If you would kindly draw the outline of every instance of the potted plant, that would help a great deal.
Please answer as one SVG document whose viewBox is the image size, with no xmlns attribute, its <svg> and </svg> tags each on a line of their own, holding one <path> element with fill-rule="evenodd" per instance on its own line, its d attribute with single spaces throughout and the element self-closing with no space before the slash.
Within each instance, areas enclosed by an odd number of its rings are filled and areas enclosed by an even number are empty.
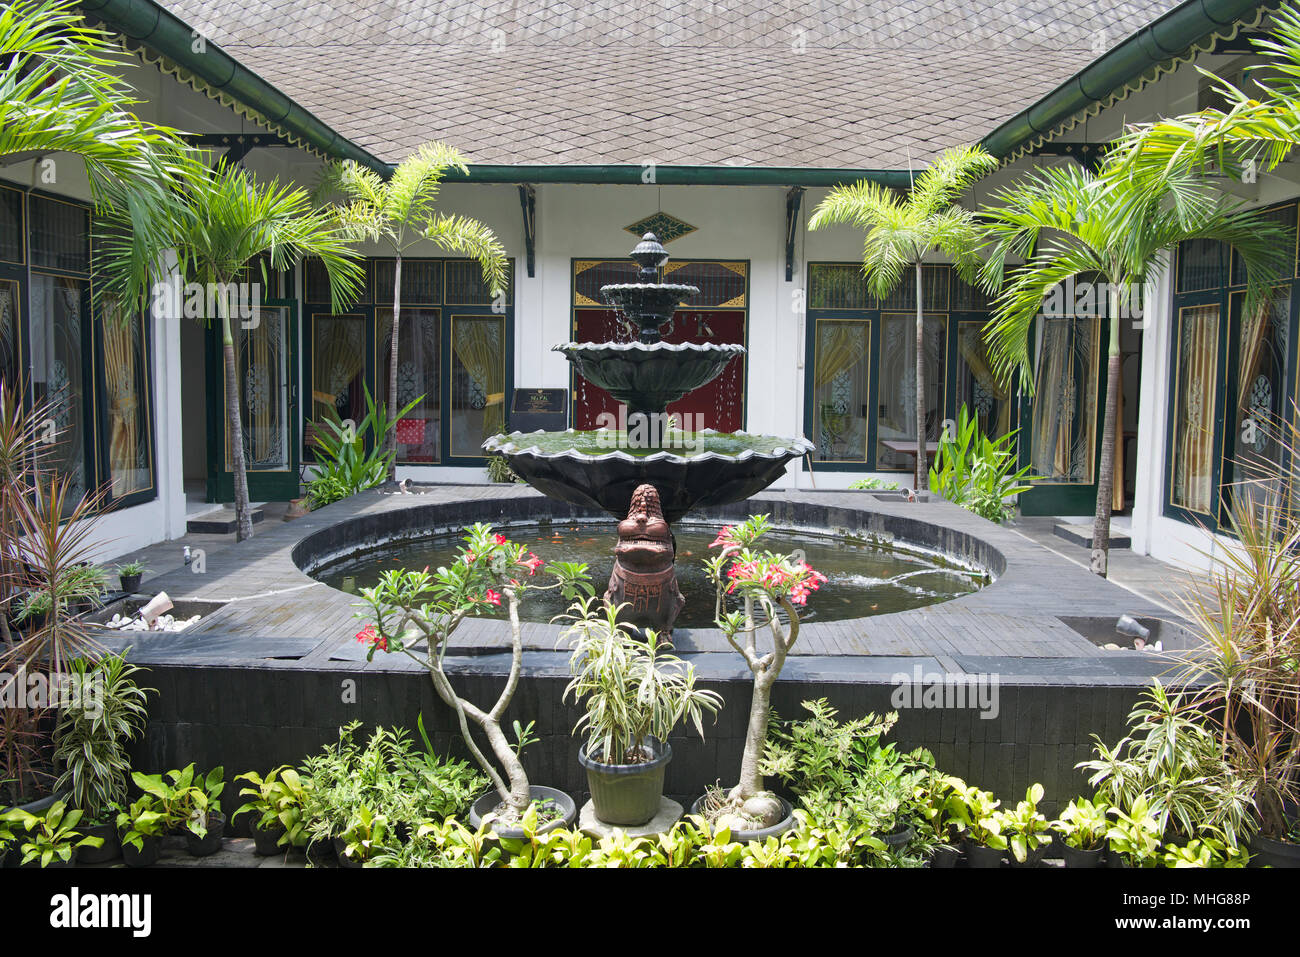
<svg viewBox="0 0 1300 957">
<path fill-rule="evenodd" d="M 1151 812 L 1144 797 L 1139 797 L 1128 811 L 1113 807 L 1109 810 L 1115 820 L 1107 831 L 1107 866 L 1119 868 L 1151 868 L 1159 866 L 1162 828 L 1158 820 Z"/>
<path fill-rule="evenodd" d="M 149 866 L 156 862 L 161 852 L 161 840 L 170 823 L 163 802 L 153 794 L 146 793 L 117 814 L 116 822 L 124 864 L 131 867 Z"/>
<path fill-rule="evenodd" d="M 1039 812 L 1037 806 L 1044 796 L 1044 787 L 1036 782 L 1027 789 L 1025 799 L 1019 802 L 1015 809 L 996 812 L 999 819 L 997 830 L 1010 854 L 1011 866 L 1038 866 L 1051 839 L 1049 824 L 1045 816 Z"/>
<path fill-rule="evenodd" d="M 234 816 L 249 813 L 256 815 L 251 827 L 257 853 L 264 856 L 274 855 L 284 848 L 304 847 L 307 842 L 307 830 L 304 809 L 310 785 L 294 768 L 282 766 L 271 771 L 263 778 L 256 771 L 238 775 L 235 780 L 248 781 L 251 786 L 242 788 L 239 794 L 251 799 L 234 811 Z"/>
<path fill-rule="evenodd" d="M 421 571 L 395 570 L 384 573 L 376 587 L 362 589 L 360 618 L 367 622 L 356 638 L 369 646 L 368 661 L 377 651 L 405 654 L 427 670 L 436 693 L 454 711 L 465 745 L 492 782 L 493 789 L 472 806 L 469 820 L 477 827 L 486 822 L 499 836 L 521 837 L 524 832 L 517 826 L 530 807 L 537 804 L 541 833 L 572 823 L 578 810 L 571 797 L 558 790 L 531 785 L 516 750 L 500 726 L 519 683 L 524 658 L 518 607 L 528 589 L 555 588 L 568 600 L 595 594 L 584 565 L 555 562 L 547 570 L 558 579 L 550 586 L 525 583 L 545 563 L 481 522 L 469 529 L 458 558 L 447 567 Z M 466 618 L 482 613 L 493 614 L 503 607 L 508 611 L 512 663 L 503 689 L 496 702 L 486 709 L 458 695 L 446 670 L 446 653 L 452 636 Z M 490 762 L 469 733 L 471 722 L 484 733 L 497 764 Z"/>
<path fill-rule="evenodd" d="M 224 768 L 214 768 L 205 776 L 197 775 L 192 763 L 181 771 L 171 770 L 164 775 L 146 775 L 139 772 L 133 773 L 132 778 L 140 790 L 158 799 L 169 828 L 179 830 L 185 837 L 189 854 L 197 857 L 208 856 L 220 849 L 226 818 L 221 812 L 219 797 L 224 788 Z"/>
<path fill-rule="evenodd" d="M 69 803 L 83 812 L 86 833 L 101 839 L 101 846 L 84 849 L 80 857 L 81 863 L 98 863 L 115 858 L 120 848 L 116 827 L 117 806 L 126 801 L 130 758 L 126 747 L 142 733 L 147 716 L 146 700 L 149 689 L 140 688 L 133 678 L 142 671 L 119 655 L 108 655 L 93 663 L 83 658 L 73 660 L 70 670 L 73 689 L 79 691 L 61 713 L 54 735 L 56 766 L 63 770 L 55 785 L 56 791 L 66 792 Z"/>
<path fill-rule="evenodd" d="M 392 840 L 392 835 L 387 818 L 374 812 L 368 807 L 362 806 L 351 820 L 341 836 L 334 839 L 339 865 L 345 868 L 362 868 L 374 856 L 383 851 Z"/>
<path fill-rule="evenodd" d="M 572 607 L 571 624 L 563 634 L 574 643 L 570 664 L 572 677 L 563 695 L 584 703 L 585 711 L 574 730 L 587 736 L 578 758 L 587 773 L 595 816 L 604 823 L 619 826 L 640 826 L 654 819 L 661 809 L 665 769 L 673 754 L 666 737 L 676 725 L 690 722 L 703 739 L 703 714 L 715 714 L 723 701 L 717 693 L 696 687 L 693 666 L 661 650 L 657 633 L 648 628 L 645 640 L 638 639 L 626 623 L 618 621 L 619 608 L 606 605 L 601 613 L 593 609 L 594 598 L 579 598 Z"/>
<path fill-rule="evenodd" d="M 1095 868 L 1101 865 L 1110 824 L 1105 803 L 1079 797 L 1066 806 L 1052 826 L 1061 839 L 1064 864 L 1068 868 Z"/>
<path fill-rule="evenodd" d="M 148 569 L 144 562 L 135 560 L 118 566 L 117 571 L 120 581 L 122 592 L 129 594 L 136 593 L 140 588 L 142 576 Z"/>
<path fill-rule="evenodd" d="M 790 803 L 766 790 L 760 764 L 767 735 L 772 689 L 799 634 L 799 609 L 826 578 L 799 559 L 753 547 L 771 526 L 768 515 L 756 515 L 735 526 L 724 528 L 711 545 L 721 550 L 718 556 L 705 562 L 707 572 L 715 585 L 715 622 L 732 648 L 741 655 L 753 676 L 751 705 L 738 783 L 726 794 L 726 801 L 698 799 L 691 809 L 714 825 L 723 816 L 732 824 L 732 838 L 742 842 L 781 834 L 795 824 Z M 770 635 L 772 650 L 759 653 L 759 630 Z M 727 597 L 739 596 L 741 608 L 728 612 Z"/>
<path fill-rule="evenodd" d="M 102 842 L 101 838 L 82 835 L 76 828 L 83 814 L 77 809 L 69 809 L 63 801 L 55 801 L 43 815 L 34 815 L 18 810 L 14 819 L 26 833 L 18 838 L 21 857 L 20 867 L 74 867 L 79 849 L 83 847 L 98 847 Z"/>
<path fill-rule="evenodd" d="M 946 803 L 947 812 L 964 838 L 963 849 L 969 866 L 973 868 L 997 868 L 1001 866 L 1008 844 L 1001 832 L 1003 822 L 997 813 L 1000 803 L 992 794 L 957 779 L 951 779 L 949 796 Z"/>
</svg>

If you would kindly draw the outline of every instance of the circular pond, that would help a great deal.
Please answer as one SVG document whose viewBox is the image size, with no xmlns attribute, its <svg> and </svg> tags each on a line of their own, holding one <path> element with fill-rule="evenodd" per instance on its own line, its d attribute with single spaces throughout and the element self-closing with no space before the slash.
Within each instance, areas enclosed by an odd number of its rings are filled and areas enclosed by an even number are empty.
<svg viewBox="0 0 1300 957">
<path fill-rule="evenodd" d="M 769 550 L 789 553 L 800 549 L 808 563 L 829 578 L 809 599 L 803 620 L 833 621 L 881 615 L 938 603 L 975 591 L 988 581 L 988 574 L 922 550 L 852 538 L 801 531 L 774 530 L 763 537 L 762 545 Z M 437 535 L 357 552 L 316 568 L 312 576 L 338 589 L 350 578 L 358 588 L 374 585 L 382 572 L 398 568 L 435 568 L 453 561 L 462 542 L 458 535 Z M 602 592 L 612 570 L 615 539 L 612 523 L 558 523 L 514 526 L 503 531 L 546 561 L 586 562 L 598 590 Z M 702 562 L 715 553 L 708 547 L 717 535 L 717 525 L 676 524 L 678 583 L 687 603 L 676 624 L 682 628 L 713 627 L 714 593 Z M 554 592 L 532 592 L 522 605 L 521 616 L 528 621 L 547 622 L 566 611 L 566 603 Z"/>
</svg>

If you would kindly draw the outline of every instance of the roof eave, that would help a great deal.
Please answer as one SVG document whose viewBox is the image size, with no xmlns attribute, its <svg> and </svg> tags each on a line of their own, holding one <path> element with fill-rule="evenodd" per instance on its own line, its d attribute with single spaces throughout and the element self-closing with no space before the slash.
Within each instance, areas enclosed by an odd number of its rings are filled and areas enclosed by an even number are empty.
<svg viewBox="0 0 1300 957">
<path fill-rule="evenodd" d="M 980 145 L 1003 160 L 1013 159 L 1068 128 L 1077 117 L 1094 113 L 1120 99 L 1172 67 L 1178 60 L 1195 54 L 1200 46 L 1234 36 L 1241 26 L 1259 22 L 1265 13 L 1281 6 L 1280 0 L 1187 0 L 1107 52 L 1033 104 L 1020 112 L 983 138 Z"/>
</svg>

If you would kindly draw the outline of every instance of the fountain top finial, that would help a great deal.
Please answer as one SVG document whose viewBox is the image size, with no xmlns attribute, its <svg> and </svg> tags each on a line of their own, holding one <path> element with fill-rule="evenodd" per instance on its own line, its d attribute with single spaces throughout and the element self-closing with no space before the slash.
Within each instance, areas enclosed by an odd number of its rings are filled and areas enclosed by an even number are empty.
<svg viewBox="0 0 1300 957">
<path fill-rule="evenodd" d="M 669 260 L 669 255 L 655 234 L 648 231 L 630 253 L 630 258 L 640 266 L 640 274 L 638 278 L 643 282 L 654 282 L 657 278 L 657 271 Z"/>
</svg>

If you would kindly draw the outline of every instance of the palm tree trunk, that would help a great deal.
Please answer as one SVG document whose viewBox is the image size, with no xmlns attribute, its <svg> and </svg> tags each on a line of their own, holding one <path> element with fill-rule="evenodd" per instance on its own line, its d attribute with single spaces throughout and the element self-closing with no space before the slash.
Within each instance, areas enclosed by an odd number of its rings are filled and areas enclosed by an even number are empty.
<svg viewBox="0 0 1300 957">
<path fill-rule="evenodd" d="M 1093 573 L 1106 578 L 1108 572 L 1108 556 L 1114 482 L 1115 448 L 1119 384 L 1121 372 L 1119 293 L 1118 284 L 1111 282 L 1110 287 L 1110 327 L 1102 447 L 1098 477 L 1096 506 L 1092 538 L 1090 568 Z"/>
<path fill-rule="evenodd" d="M 252 529 L 242 427 L 238 397 L 238 375 L 235 352 L 228 310 L 224 298 L 219 296 L 218 303 L 222 324 L 225 385 L 225 402 L 227 414 L 231 453 L 231 467 L 234 489 L 234 500 L 237 522 L 236 541 L 242 541 L 252 537 Z"/>
<path fill-rule="evenodd" d="M 389 360 L 388 405 L 387 414 L 392 417 L 400 407 L 398 403 L 398 361 L 400 322 L 402 258 L 400 252 L 396 255 L 395 264 L 392 331 Z M 394 418 L 391 428 L 385 437 L 385 453 L 393 453 L 389 476 L 390 480 L 395 479 L 396 463 L 396 422 Z"/>
<path fill-rule="evenodd" d="M 918 493 L 927 487 L 928 461 L 926 452 L 927 438 L 925 425 L 926 409 L 925 357 L 924 352 L 924 326 L 922 292 L 922 267 L 919 258 L 915 264 L 916 300 L 916 411 L 917 451 L 915 467 L 915 489 Z"/>
</svg>

